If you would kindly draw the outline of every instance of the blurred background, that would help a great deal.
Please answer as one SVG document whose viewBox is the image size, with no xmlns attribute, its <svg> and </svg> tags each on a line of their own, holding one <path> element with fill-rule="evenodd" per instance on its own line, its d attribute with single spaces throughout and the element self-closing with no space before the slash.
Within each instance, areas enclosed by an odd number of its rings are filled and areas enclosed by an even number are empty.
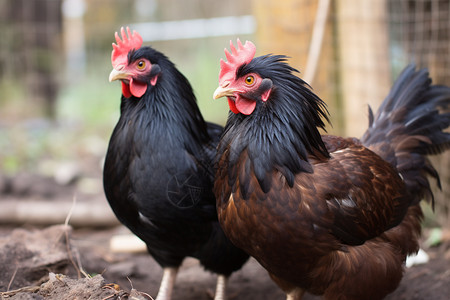
<svg viewBox="0 0 450 300">
<path fill-rule="evenodd" d="M 376 109 L 387 94 L 392 83 L 402 69 L 409 63 L 428 68 L 435 83 L 450 85 L 450 0 L 257 0 L 251 1 L 229 0 L 0 0 L 0 207 L 0 223 L 40 223 L 59 222 L 39 207 L 50 200 L 70 200 L 75 194 L 80 203 L 87 202 L 89 219 L 98 219 L 101 226 L 110 222 L 93 213 L 93 204 L 98 199 L 102 210 L 107 204 L 103 197 L 101 178 L 102 162 L 110 135 L 119 115 L 120 84 L 107 82 L 112 68 L 110 58 L 115 32 L 126 25 L 140 32 L 146 45 L 151 45 L 168 56 L 193 85 L 201 110 L 207 120 L 224 124 L 228 110 L 226 101 L 212 101 L 212 95 L 218 83 L 219 60 L 224 57 L 223 49 L 229 46 L 229 39 L 253 40 L 257 47 L 257 55 L 272 53 L 289 55 L 291 64 L 300 71 L 301 75 L 328 104 L 332 122 L 328 133 L 360 137 L 367 126 L 367 104 Z M 448 224 L 450 217 L 450 153 L 432 159 L 440 171 L 443 190 L 435 192 L 436 204 L 435 215 L 428 221 L 434 224 Z M 26 208 L 21 211 L 16 199 L 26 199 Z M 39 203 L 35 210 L 30 208 L 33 203 Z M 46 217 L 30 216 L 32 212 Z"/>
</svg>

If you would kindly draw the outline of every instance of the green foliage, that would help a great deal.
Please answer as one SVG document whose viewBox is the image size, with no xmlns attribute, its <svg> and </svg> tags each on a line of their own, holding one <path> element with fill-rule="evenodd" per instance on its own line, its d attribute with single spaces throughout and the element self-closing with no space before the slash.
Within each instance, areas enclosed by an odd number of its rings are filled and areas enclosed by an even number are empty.
<svg viewBox="0 0 450 300">
<path fill-rule="evenodd" d="M 102 72 L 97 72 L 89 74 L 79 82 L 75 84 L 67 85 L 61 94 L 58 104 L 58 119 L 64 122 L 73 122 L 78 123 L 88 132 L 96 132 L 104 135 L 105 128 L 110 128 L 117 120 L 119 115 L 120 99 L 120 84 L 108 82 L 109 69 L 101 68 Z"/>
<path fill-rule="evenodd" d="M 229 109 L 228 106 L 227 101 L 219 100 L 213 100 L 213 94 L 218 85 L 219 61 L 212 51 L 210 47 L 199 47 L 194 53 L 193 57 L 188 61 L 184 60 L 180 60 L 183 64 L 179 66 L 180 71 L 187 77 L 193 87 L 201 111 L 205 119 L 208 121 L 224 125 L 226 121 Z"/>
<path fill-rule="evenodd" d="M 85 66 L 79 66 L 79 69 L 68 71 L 63 68 L 58 69 L 59 92 L 56 104 L 56 120 L 46 120 L 41 109 L 42 99 L 35 101 L 32 91 L 27 90 L 19 78 L 1 78 L 0 87 L 3 96 L 0 100 L 0 119 L 4 116 L 8 116 L 8 123 L 0 122 L 0 171 L 12 174 L 22 170 L 35 171 L 45 160 L 76 160 L 86 153 L 90 139 L 103 146 L 105 151 L 110 135 L 119 116 L 121 88 L 119 82 L 109 82 L 108 78 L 112 67 L 110 60 L 111 43 L 113 39 L 113 30 L 108 37 L 104 35 L 94 43 L 87 37 Z M 220 124 L 225 124 L 229 109 L 226 101 L 212 99 L 212 95 L 218 84 L 219 60 L 223 55 L 223 38 L 210 40 L 186 40 L 155 43 L 151 45 L 168 56 L 192 84 L 200 109 L 206 120 Z M 39 52 L 35 55 L 43 55 L 40 61 L 44 64 L 50 64 L 43 53 Z M 101 155 L 102 147 L 97 147 L 96 155 Z"/>
<path fill-rule="evenodd" d="M 426 241 L 425 240 L 425 245 L 428 247 L 435 247 L 440 245 L 443 241 L 443 232 L 442 228 L 432 228 L 429 233 L 429 235 Z"/>
<path fill-rule="evenodd" d="M 8 120 L 0 126 L 0 171 L 7 174 L 14 174 L 20 171 L 36 171 L 43 160 L 76 160 L 89 151 L 87 141 L 93 137 L 101 137 L 106 150 L 107 140 L 119 115 L 120 95 L 120 86 L 108 83 L 109 66 L 98 67 L 101 72 L 92 72 L 73 81 L 62 85 L 57 104 L 57 115 L 56 120 L 47 120 L 38 112 L 32 112 L 33 98 L 13 83 L 7 84 L 7 80 L 2 81 L 2 90 L 8 97 L 4 98 L 0 105 L 2 112 L 8 111 Z"/>
</svg>

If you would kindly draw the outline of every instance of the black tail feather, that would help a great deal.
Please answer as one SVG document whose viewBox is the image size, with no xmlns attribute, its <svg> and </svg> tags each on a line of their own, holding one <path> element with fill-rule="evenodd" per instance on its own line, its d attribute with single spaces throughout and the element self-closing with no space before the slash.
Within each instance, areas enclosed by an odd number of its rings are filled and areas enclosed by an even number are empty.
<svg viewBox="0 0 450 300">
<path fill-rule="evenodd" d="M 416 202 L 424 196 L 433 201 L 433 197 L 427 175 L 435 178 L 439 187 L 441 186 L 438 173 L 425 155 L 438 154 L 450 148 L 450 133 L 445 131 L 450 125 L 450 87 L 432 84 L 426 69 L 416 71 L 414 66 L 410 64 L 400 75 L 394 84 L 390 92 L 375 115 L 369 107 L 369 127 L 363 136 L 361 140 L 365 146 L 371 149 L 397 168 L 398 172 L 402 175 L 407 186 L 411 193 L 418 196 Z"/>
</svg>

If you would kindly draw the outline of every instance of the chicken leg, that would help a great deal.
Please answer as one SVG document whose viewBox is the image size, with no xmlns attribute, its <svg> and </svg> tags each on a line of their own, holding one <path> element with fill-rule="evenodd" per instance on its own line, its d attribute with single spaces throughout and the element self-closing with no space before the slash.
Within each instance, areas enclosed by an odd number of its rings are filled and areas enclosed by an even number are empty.
<svg viewBox="0 0 450 300">
<path fill-rule="evenodd" d="M 287 297 L 286 300 L 301 300 L 305 291 L 299 288 L 296 288 L 287 293 Z"/>
<path fill-rule="evenodd" d="M 162 278 L 158 294 L 156 298 L 156 300 L 171 300 L 173 288 L 175 283 L 176 276 L 178 272 L 178 268 L 170 267 L 166 267 L 168 268 L 164 268 L 163 278 Z"/>
<path fill-rule="evenodd" d="M 214 300 L 226 300 L 226 292 L 227 280 L 228 278 L 224 275 L 218 275 L 217 280 L 215 295 Z"/>
</svg>

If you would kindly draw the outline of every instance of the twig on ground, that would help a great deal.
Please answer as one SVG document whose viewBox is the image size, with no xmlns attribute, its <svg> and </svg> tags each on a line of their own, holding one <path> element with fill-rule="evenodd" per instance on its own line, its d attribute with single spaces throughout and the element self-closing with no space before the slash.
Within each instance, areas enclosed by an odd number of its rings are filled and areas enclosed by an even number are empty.
<svg viewBox="0 0 450 300">
<path fill-rule="evenodd" d="M 133 284 L 131 280 L 128 276 L 126 277 L 130 284 L 131 288 L 131 289 L 135 289 L 134 288 Z"/>
<path fill-rule="evenodd" d="M 66 218 L 64 223 L 65 229 L 66 248 L 68 253 L 69 259 L 77 272 L 77 275 L 79 279 L 81 278 L 81 274 L 82 274 L 87 278 L 91 278 L 91 276 L 87 274 L 84 270 L 82 266 L 80 257 L 78 252 L 76 250 L 76 257 L 77 263 L 75 263 L 73 252 L 70 246 L 69 230 L 69 222 L 73 212 L 76 205 L 76 201 L 77 199 L 75 194 L 74 196 L 72 205 Z"/>
<path fill-rule="evenodd" d="M 114 292 L 113 294 L 108 296 L 104 298 L 102 298 L 102 300 L 106 300 L 116 296 L 120 290 L 118 287 L 118 285 L 114 284 L 108 284 L 104 286 L 103 285 L 102 289 L 109 289 L 113 291 Z"/>
<path fill-rule="evenodd" d="M 128 281 L 129 281 L 131 286 L 131 290 L 132 292 L 134 291 L 140 295 L 143 295 L 147 297 L 151 300 L 154 300 L 154 298 L 148 294 L 144 292 L 140 292 L 134 289 L 133 284 L 130 278 L 127 276 Z M 134 300 L 134 297 L 133 298 Z"/>
<path fill-rule="evenodd" d="M 14 280 L 16 275 L 19 268 L 19 266 L 16 262 L 16 267 L 14 272 L 13 273 L 9 283 L 7 287 L 7 292 L 9 291 L 12 284 Z"/>
<path fill-rule="evenodd" d="M 4 296 L 6 297 L 13 296 L 19 293 L 25 292 L 29 292 L 33 293 L 39 290 L 41 288 L 38 286 L 26 286 L 28 287 L 23 287 L 18 289 L 4 292 L 0 292 L 0 296 Z"/>
</svg>

